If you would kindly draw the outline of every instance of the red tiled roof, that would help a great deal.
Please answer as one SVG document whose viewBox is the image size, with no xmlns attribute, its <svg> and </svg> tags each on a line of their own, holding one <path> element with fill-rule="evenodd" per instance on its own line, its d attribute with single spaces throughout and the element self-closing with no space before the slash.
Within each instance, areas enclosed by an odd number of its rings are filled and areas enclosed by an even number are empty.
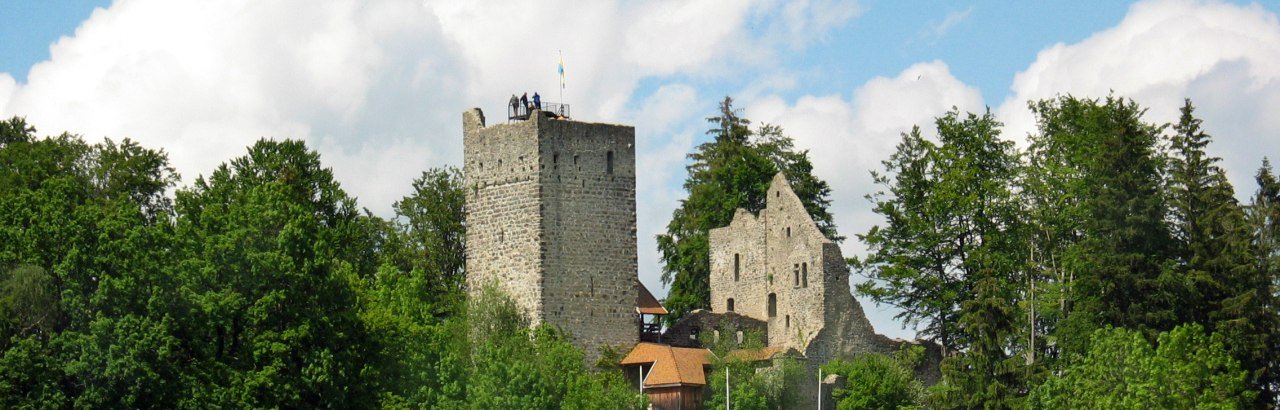
<svg viewBox="0 0 1280 410">
<path fill-rule="evenodd" d="M 652 343 L 638 343 L 621 362 L 622 365 L 636 365 L 653 364 L 645 378 L 644 386 L 677 385 L 694 385 L 701 386 L 706 384 L 706 379 L 703 367 L 710 363 L 709 359 L 710 351 L 702 348 L 684 348 Z"/>
<path fill-rule="evenodd" d="M 656 299 L 643 283 L 639 283 L 639 294 L 637 300 L 637 312 L 643 314 L 665 315 L 669 313 Z"/>
</svg>

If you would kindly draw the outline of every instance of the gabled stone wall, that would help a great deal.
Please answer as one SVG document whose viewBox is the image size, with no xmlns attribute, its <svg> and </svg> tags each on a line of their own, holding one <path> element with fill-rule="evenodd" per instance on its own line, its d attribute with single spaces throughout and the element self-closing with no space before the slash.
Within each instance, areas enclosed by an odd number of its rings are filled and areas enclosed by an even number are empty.
<svg viewBox="0 0 1280 410">
<path fill-rule="evenodd" d="M 792 348 L 804 353 L 811 364 L 818 365 L 836 357 L 848 357 L 861 353 L 892 353 L 906 342 L 892 340 L 875 332 L 858 301 L 851 295 L 848 267 L 838 245 L 825 237 L 808 214 L 782 173 L 774 177 L 768 192 L 767 207 L 756 216 L 740 208 L 729 226 L 710 230 L 710 287 L 712 312 L 721 313 L 731 311 L 767 322 L 769 345 Z M 936 372 L 936 362 L 924 367 Z"/>
</svg>

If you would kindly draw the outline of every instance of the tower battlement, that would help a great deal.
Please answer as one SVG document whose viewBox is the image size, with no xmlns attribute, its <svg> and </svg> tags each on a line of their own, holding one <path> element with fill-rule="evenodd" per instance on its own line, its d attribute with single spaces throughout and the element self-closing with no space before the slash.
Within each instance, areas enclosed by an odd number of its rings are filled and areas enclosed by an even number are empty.
<svg viewBox="0 0 1280 410">
<path fill-rule="evenodd" d="M 470 290 L 492 285 L 511 296 L 535 324 L 547 322 L 568 332 L 576 345 L 585 349 L 589 358 L 597 357 L 600 346 L 632 346 L 637 340 L 637 315 L 635 308 L 638 295 L 636 224 L 634 127 L 619 125 L 590 123 L 532 115 L 528 120 L 486 126 L 483 113 L 475 108 L 464 112 L 464 175 L 467 192 L 467 279 Z"/>
</svg>

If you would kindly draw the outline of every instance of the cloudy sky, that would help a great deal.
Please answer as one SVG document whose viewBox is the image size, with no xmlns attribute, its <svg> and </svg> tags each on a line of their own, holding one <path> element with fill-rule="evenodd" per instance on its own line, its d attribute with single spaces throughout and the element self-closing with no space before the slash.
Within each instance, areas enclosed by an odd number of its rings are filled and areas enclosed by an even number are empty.
<svg viewBox="0 0 1280 410">
<path fill-rule="evenodd" d="M 654 240 L 682 196 L 684 155 L 705 138 L 705 120 L 724 96 L 733 96 L 750 120 L 781 125 L 813 157 L 816 173 L 834 186 L 833 210 L 842 233 L 851 237 L 878 222 L 863 196 L 872 189 L 868 172 L 889 155 L 900 133 L 953 107 L 970 111 L 993 110 L 1006 125 L 1004 136 L 1018 142 L 1035 127 L 1025 102 L 1061 94 L 1100 97 L 1112 91 L 1149 107 L 1148 121 L 1172 122 L 1184 96 L 1192 98 L 1215 141 L 1210 153 L 1222 157 L 1241 198 L 1253 191 L 1252 175 L 1264 156 L 1280 157 L 1280 26 L 1277 3 L 1157 0 L 1126 4 L 1111 1 L 987 2 L 777 0 L 601 1 L 266 1 L 78 0 L 59 2 L 0 0 L 0 116 L 24 115 L 43 135 L 71 131 L 92 140 L 130 138 L 167 151 L 186 183 L 231 158 L 260 137 L 300 138 L 316 149 L 360 205 L 385 216 L 424 168 L 461 164 L 461 111 L 480 106 L 496 122 L 510 94 L 539 91 L 547 100 L 568 102 L 578 120 L 634 124 L 637 133 L 640 278 L 654 292 L 665 296 Z M 890 319 L 894 312 L 863 301 L 879 332 L 907 338 L 915 332 Z M 556 65 L 563 52 L 567 83 L 561 98 Z M 864 247 L 853 238 L 843 244 L 846 255 L 863 254 Z"/>
</svg>

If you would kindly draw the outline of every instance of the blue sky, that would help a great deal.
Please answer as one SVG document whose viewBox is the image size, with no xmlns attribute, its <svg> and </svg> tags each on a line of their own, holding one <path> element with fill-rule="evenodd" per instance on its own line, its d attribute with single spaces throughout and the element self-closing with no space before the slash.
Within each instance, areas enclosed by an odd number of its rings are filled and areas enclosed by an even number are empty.
<svg viewBox="0 0 1280 410">
<path fill-rule="evenodd" d="M 639 276 L 656 295 L 665 295 L 653 241 L 682 197 L 684 155 L 704 138 L 705 122 L 722 96 L 731 95 L 750 120 L 780 124 L 814 160 L 816 173 L 834 187 L 832 212 L 842 233 L 851 237 L 879 222 L 862 196 L 874 189 L 867 173 L 891 152 L 899 134 L 954 107 L 974 112 L 990 108 L 1005 124 L 1005 137 L 1018 142 L 1035 127 L 1025 101 L 1065 94 L 1100 97 L 1112 91 L 1147 105 L 1150 122 L 1172 121 L 1183 97 L 1193 98 L 1229 174 L 1242 198 L 1252 193 L 1251 176 L 1263 156 L 1280 157 L 1280 28 L 1278 4 L 1189 0 L 1034 2 L 973 2 L 782 0 L 647 2 L 601 1 L 482 2 L 414 1 L 234 1 L 200 2 L 145 0 L 47 2 L 0 0 L 0 116 L 23 115 L 46 135 L 69 130 L 90 139 L 127 137 L 166 151 L 186 182 L 237 155 L 259 137 L 300 138 L 317 150 L 360 205 L 385 216 L 423 169 L 461 163 L 460 112 L 475 105 L 497 116 L 511 93 L 541 91 L 548 101 L 558 100 L 557 56 L 563 51 L 568 84 L 563 95 L 579 120 L 633 124 L 637 129 Z M 913 331 L 890 319 L 894 311 L 862 301 L 879 332 L 909 338 Z M 864 247 L 853 238 L 841 245 L 847 257 L 863 253 Z"/>
</svg>

